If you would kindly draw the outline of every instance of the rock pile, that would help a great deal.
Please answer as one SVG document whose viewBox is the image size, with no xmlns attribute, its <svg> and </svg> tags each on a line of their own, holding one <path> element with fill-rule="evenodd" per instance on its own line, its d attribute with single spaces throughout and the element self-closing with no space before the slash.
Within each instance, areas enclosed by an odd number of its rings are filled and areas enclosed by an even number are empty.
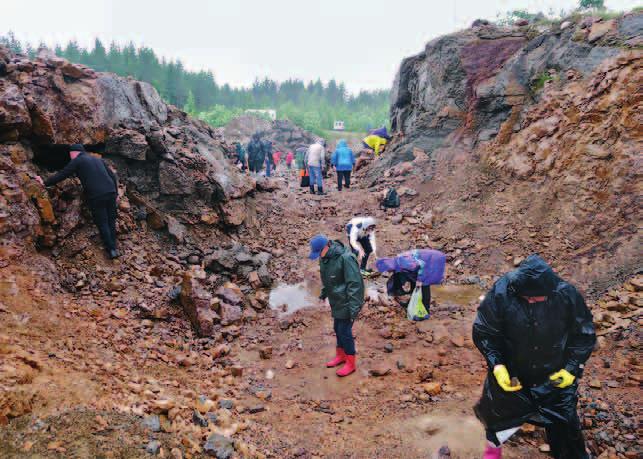
<svg viewBox="0 0 643 459">
<path fill-rule="evenodd" d="M 244 115 L 230 121 L 224 130 L 225 141 L 229 143 L 240 141 L 245 145 L 256 131 L 264 133 L 266 139 L 271 139 L 276 149 L 293 151 L 301 145 L 309 145 L 314 142 L 315 136 L 311 133 L 301 128 L 290 121 L 286 120 L 277 120 L 273 122 L 263 119 L 248 115 Z"/>
</svg>

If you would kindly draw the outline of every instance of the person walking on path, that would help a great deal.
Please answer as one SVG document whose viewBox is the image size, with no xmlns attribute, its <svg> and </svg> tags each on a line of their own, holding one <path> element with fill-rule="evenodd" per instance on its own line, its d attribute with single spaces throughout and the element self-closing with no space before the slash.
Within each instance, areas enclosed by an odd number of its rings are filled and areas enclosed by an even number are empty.
<svg viewBox="0 0 643 459">
<path fill-rule="evenodd" d="M 377 247 L 375 235 L 376 221 L 373 217 L 354 217 L 346 226 L 346 230 L 350 247 L 360 263 L 360 269 L 363 274 L 367 274 L 366 269 L 370 254 L 373 253 L 377 258 Z"/>
<path fill-rule="evenodd" d="M 271 170 L 273 166 L 276 167 L 274 163 L 273 154 L 273 147 L 272 142 L 268 139 L 264 139 L 262 142 L 262 146 L 265 159 L 266 171 L 266 177 L 271 177 Z"/>
<path fill-rule="evenodd" d="M 577 289 L 557 276 L 549 265 L 539 256 L 534 254 L 525 259 L 517 269 L 502 276 L 486 295 L 478 308 L 472 334 L 474 343 L 485 358 L 488 368 L 482 396 L 475 408 L 475 413 L 485 426 L 488 443 L 484 459 L 501 458 L 501 443 L 525 422 L 545 427 L 547 440 L 554 458 L 561 459 L 588 459 L 577 409 L 578 395 L 578 381 L 582 376 L 585 364 L 594 349 L 596 338 L 592 315 Z"/>
<path fill-rule="evenodd" d="M 259 133 L 255 133 L 252 137 L 246 148 L 248 158 L 248 162 L 249 166 L 251 172 L 256 175 L 262 170 L 265 159 L 265 156 L 262 142 Z"/>
<path fill-rule="evenodd" d="M 393 272 L 387 283 L 387 293 L 392 296 L 401 296 L 412 293 L 417 287 L 421 287 L 422 302 L 428 314 L 430 314 L 431 296 L 431 285 L 441 284 L 444 279 L 446 263 L 446 256 L 443 252 L 432 249 L 416 249 L 400 253 L 395 257 L 377 259 L 375 268 L 380 272 Z M 403 289 L 406 284 L 411 284 L 408 290 Z"/>
<path fill-rule="evenodd" d="M 292 164 L 294 157 L 293 152 L 289 150 L 286 155 L 285 160 L 288 171 L 291 171 L 292 165 Z"/>
<path fill-rule="evenodd" d="M 320 273 L 322 288 L 320 296 L 322 300 L 329 299 L 336 337 L 336 357 L 325 364 L 329 369 L 345 364 L 335 372 L 340 377 L 346 376 L 356 371 L 356 352 L 354 338 L 352 332 L 352 327 L 362 308 L 364 301 L 364 283 L 358 267 L 357 261 L 351 251 L 338 241 L 330 241 L 325 235 L 317 235 L 311 239 L 309 259 L 314 260 L 319 259 Z"/>
<path fill-rule="evenodd" d="M 309 146 L 307 154 L 307 164 L 310 176 L 310 191 L 313 195 L 315 192 L 315 184 L 318 188 L 317 194 L 324 195 L 323 186 L 322 175 L 325 164 L 325 150 L 322 144 L 322 140 L 317 140 L 315 143 Z"/>
<path fill-rule="evenodd" d="M 338 190 L 342 191 L 342 180 L 347 189 L 350 188 L 350 182 L 351 172 L 355 163 L 355 158 L 352 150 L 347 146 L 347 142 L 343 139 L 338 141 L 338 142 L 331 159 L 331 164 L 336 168 L 337 176 Z"/>
<path fill-rule="evenodd" d="M 88 205 L 110 259 L 118 258 L 116 226 L 118 193 L 118 180 L 116 175 L 101 158 L 86 153 L 83 144 L 72 144 L 69 153 L 71 161 L 59 172 L 45 180 L 37 175 L 36 180 L 42 185 L 46 187 L 52 186 L 65 179 L 72 176 L 77 176 L 80 180 L 86 196 Z"/>
<path fill-rule="evenodd" d="M 235 146 L 236 150 L 237 157 L 237 161 L 241 166 L 241 170 L 243 171 L 247 171 L 248 169 L 248 160 L 245 147 L 243 146 L 241 142 L 236 142 Z"/>
</svg>

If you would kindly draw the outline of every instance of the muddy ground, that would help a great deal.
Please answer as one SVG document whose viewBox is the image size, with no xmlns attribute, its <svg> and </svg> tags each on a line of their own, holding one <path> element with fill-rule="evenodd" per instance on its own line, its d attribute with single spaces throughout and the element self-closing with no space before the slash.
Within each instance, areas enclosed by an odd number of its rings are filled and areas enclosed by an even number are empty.
<svg viewBox="0 0 643 459">
<path fill-rule="evenodd" d="M 323 458 L 437 458 L 439 448 L 457 458 L 480 457 L 484 443 L 483 430 L 471 412 L 485 375 L 484 362 L 470 339 L 470 331 L 478 300 L 497 274 L 480 269 L 477 273 L 448 272 L 445 285 L 435 288 L 431 320 L 419 323 L 407 322 L 403 308 L 385 296 L 385 278 L 368 279 L 368 300 L 354 329 L 358 351 L 358 372 L 342 380 L 322 364 L 333 355 L 335 346 L 329 308 L 315 299 L 318 286 L 317 264 L 306 259 L 308 238 L 320 232 L 345 241 L 344 225 L 352 216 L 371 212 L 379 218 L 378 253 L 384 257 L 432 240 L 421 216 L 432 205 L 416 195 L 402 206 L 409 213 L 404 223 L 376 208 L 380 197 L 358 180 L 356 186 L 340 193 L 329 182 L 326 196 L 313 196 L 298 187 L 296 177 L 280 170 L 282 186 L 274 192 L 256 195 L 256 225 L 241 232 L 237 238 L 253 247 L 271 251 L 275 257 L 271 265 L 276 287 L 302 283 L 274 302 L 275 309 L 261 311 L 216 340 L 196 338 L 179 305 L 162 296 L 151 300 L 167 305 L 168 315 L 146 318 L 122 300 L 120 291 L 87 295 L 53 292 L 45 274 L 38 276 L 33 264 L 3 267 L 0 289 L 0 383 L 12 396 L 3 403 L 11 409 L 0 421 L 0 457 L 123 457 L 201 457 L 208 454 L 223 457 Z M 581 387 L 581 411 L 590 449 L 601 457 L 640 457 L 638 442 L 640 365 L 638 349 L 638 324 L 634 319 L 598 341 L 600 346 L 590 360 Z M 508 458 L 545 458 L 546 444 L 541 430 L 526 427 L 504 448 Z M 112 263 L 95 256 L 113 275 L 146 247 L 124 241 L 122 259 Z M 234 439 L 214 453 L 203 447 L 213 432 Z M 308 306 L 287 314 L 281 310 L 283 301 L 296 310 L 305 301 Z M 170 273 L 162 278 L 165 283 L 179 282 Z M 476 251 L 465 242 L 461 252 Z"/>
</svg>

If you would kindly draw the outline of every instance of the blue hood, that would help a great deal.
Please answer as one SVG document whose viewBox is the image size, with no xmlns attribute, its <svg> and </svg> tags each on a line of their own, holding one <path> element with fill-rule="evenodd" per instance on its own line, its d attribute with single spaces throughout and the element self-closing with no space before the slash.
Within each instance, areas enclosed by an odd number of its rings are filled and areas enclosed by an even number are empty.
<svg viewBox="0 0 643 459">
<path fill-rule="evenodd" d="M 346 140 L 342 139 L 340 139 L 337 144 L 336 148 L 345 148 L 347 147 L 347 143 Z"/>
</svg>

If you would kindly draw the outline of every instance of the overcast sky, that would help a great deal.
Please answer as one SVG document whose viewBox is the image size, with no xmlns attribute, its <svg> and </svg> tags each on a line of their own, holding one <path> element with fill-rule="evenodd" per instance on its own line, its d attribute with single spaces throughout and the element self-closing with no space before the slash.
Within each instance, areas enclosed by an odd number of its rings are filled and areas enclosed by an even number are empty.
<svg viewBox="0 0 643 459">
<path fill-rule="evenodd" d="M 3 0 L 0 15 L 0 35 L 12 30 L 20 40 L 51 44 L 75 39 L 82 45 L 90 45 L 97 36 L 107 44 L 112 40 L 122 43 L 129 41 L 151 47 L 162 56 L 181 59 L 189 69 L 212 69 L 217 81 L 235 86 L 250 85 L 255 78 L 267 76 L 280 81 L 292 77 L 308 80 L 320 77 L 324 81 L 334 78 L 345 82 L 350 91 L 389 87 L 402 57 L 420 52 L 426 42 L 440 35 L 467 27 L 476 18 L 494 19 L 498 13 L 517 8 L 540 11 L 572 9 L 578 0 L 171 0 Z M 610 9 L 628 10 L 640 4 L 640 0 L 605 0 Z"/>
</svg>

